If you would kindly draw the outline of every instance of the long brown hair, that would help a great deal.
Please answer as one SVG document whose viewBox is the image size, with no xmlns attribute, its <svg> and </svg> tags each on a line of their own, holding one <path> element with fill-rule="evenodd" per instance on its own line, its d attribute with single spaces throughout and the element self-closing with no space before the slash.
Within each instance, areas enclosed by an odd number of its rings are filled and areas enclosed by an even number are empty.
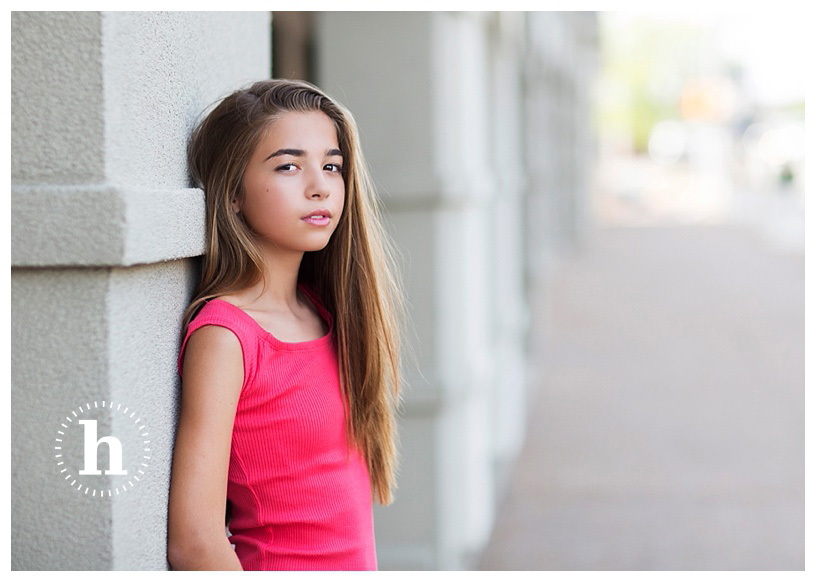
<svg viewBox="0 0 816 582">
<path fill-rule="evenodd" d="M 374 187 L 361 152 L 356 124 L 347 109 L 307 82 L 277 79 L 257 82 L 224 98 L 192 132 L 188 154 L 192 179 L 205 191 L 207 228 L 206 247 L 199 285 L 183 317 L 183 330 L 208 299 L 247 288 L 259 282 L 263 274 L 262 254 L 245 222 L 231 210 L 231 199 L 243 200 L 242 182 L 247 163 L 265 130 L 283 113 L 321 111 L 334 122 L 344 162 L 345 206 L 335 231 L 324 250 L 304 253 L 298 280 L 310 287 L 333 317 L 341 380 L 348 401 L 347 432 L 350 443 L 355 443 L 367 461 L 374 497 L 382 504 L 390 504 L 395 483 L 396 457 L 395 411 L 400 391 L 399 344 L 402 306 L 390 242 L 381 223 Z"/>
</svg>

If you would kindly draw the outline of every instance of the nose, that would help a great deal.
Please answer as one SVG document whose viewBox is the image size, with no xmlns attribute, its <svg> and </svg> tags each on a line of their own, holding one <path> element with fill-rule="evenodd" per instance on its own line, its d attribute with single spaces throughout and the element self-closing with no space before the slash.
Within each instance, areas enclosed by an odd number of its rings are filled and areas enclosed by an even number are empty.
<svg viewBox="0 0 816 582">
<path fill-rule="evenodd" d="M 330 192 L 328 180 L 321 166 L 321 167 L 312 170 L 309 174 L 310 178 L 307 184 L 307 188 L 306 193 L 308 198 L 316 200 L 321 200 L 328 197 Z"/>
</svg>

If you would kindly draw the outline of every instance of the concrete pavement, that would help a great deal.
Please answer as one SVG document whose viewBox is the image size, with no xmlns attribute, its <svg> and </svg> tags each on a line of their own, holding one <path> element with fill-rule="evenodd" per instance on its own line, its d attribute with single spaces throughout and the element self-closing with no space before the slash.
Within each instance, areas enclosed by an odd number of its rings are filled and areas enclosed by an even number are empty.
<svg viewBox="0 0 816 582">
<path fill-rule="evenodd" d="M 526 442 L 480 567 L 489 570 L 780 570 L 804 569 L 804 256 L 774 250 L 744 228 L 723 226 L 677 226 L 656 228 L 610 228 L 599 231 L 593 244 L 564 270 L 538 310 L 535 360 L 539 371 Z"/>
</svg>

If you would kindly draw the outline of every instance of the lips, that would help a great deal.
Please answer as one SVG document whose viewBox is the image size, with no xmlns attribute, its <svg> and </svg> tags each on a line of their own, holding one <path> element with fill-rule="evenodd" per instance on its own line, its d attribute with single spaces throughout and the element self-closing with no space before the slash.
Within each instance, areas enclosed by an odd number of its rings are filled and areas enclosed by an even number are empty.
<svg viewBox="0 0 816 582">
<path fill-rule="evenodd" d="M 305 219 L 315 217 L 321 218 L 326 217 L 331 218 L 332 214 L 329 210 L 323 209 L 319 209 L 301 218 Z"/>
<path fill-rule="evenodd" d="M 302 220 L 310 224 L 317 226 L 325 226 L 329 224 L 332 214 L 330 211 L 323 209 L 320 210 L 317 210 L 303 217 L 302 216 Z"/>
</svg>

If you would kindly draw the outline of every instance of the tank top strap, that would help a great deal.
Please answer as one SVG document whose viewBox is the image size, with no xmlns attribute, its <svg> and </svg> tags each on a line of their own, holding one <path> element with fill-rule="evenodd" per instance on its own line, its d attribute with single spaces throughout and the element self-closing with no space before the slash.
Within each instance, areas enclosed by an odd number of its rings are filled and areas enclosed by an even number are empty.
<svg viewBox="0 0 816 582">
<path fill-rule="evenodd" d="M 199 311 L 188 326 L 181 346 L 177 363 L 179 376 L 182 375 L 184 356 L 184 352 L 187 342 L 194 331 L 206 325 L 217 325 L 230 330 L 238 338 L 242 349 L 244 369 L 244 379 L 242 390 L 248 385 L 255 374 L 257 363 L 258 338 L 255 329 L 250 325 L 246 317 L 242 317 L 235 307 L 222 300 L 209 300 Z"/>
</svg>

